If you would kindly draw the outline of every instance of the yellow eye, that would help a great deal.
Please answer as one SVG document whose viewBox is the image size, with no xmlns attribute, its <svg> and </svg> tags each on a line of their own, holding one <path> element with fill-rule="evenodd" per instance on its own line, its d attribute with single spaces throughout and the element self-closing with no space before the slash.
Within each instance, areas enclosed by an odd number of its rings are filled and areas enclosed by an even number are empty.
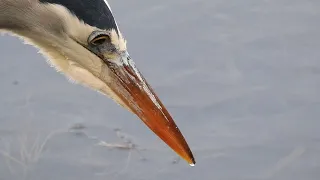
<svg viewBox="0 0 320 180">
<path fill-rule="evenodd" d="M 101 34 L 97 36 L 93 39 L 92 39 L 90 43 L 93 45 L 99 45 L 103 44 L 107 42 L 111 42 L 110 36 L 109 36 L 105 34 Z"/>
</svg>

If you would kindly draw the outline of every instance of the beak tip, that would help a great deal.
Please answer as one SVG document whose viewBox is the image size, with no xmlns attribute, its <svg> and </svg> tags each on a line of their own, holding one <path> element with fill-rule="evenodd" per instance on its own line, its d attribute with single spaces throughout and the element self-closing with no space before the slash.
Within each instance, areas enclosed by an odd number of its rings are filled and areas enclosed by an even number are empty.
<svg viewBox="0 0 320 180">
<path fill-rule="evenodd" d="M 194 167 L 196 163 L 194 158 L 192 154 L 191 158 L 188 158 L 187 163 L 188 161 L 189 165 L 193 167 L 193 165 Z"/>
</svg>

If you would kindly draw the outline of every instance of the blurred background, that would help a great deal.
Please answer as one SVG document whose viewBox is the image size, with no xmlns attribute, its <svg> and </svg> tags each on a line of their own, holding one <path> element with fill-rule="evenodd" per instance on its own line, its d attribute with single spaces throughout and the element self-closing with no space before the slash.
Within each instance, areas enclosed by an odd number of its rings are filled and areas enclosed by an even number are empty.
<svg viewBox="0 0 320 180">
<path fill-rule="evenodd" d="M 128 42 L 129 52 L 144 75 L 160 97 L 182 131 L 194 153 L 197 163 L 195 167 L 191 167 L 185 162 L 179 159 L 176 154 L 154 135 L 138 118 L 126 111 L 109 99 L 87 88 L 69 83 L 66 78 L 47 65 L 46 60 L 31 46 L 25 45 L 17 38 L 5 35 L 0 37 L 1 56 L 0 77 L 0 180 L 121 180 L 125 179 L 136 180 L 195 180 L 318 180 L 320 176 L 320 92 L 320 0 L 165 0 L 160 1 L 148 0 L 108 0 L 120 27 Z"/>
</svg>

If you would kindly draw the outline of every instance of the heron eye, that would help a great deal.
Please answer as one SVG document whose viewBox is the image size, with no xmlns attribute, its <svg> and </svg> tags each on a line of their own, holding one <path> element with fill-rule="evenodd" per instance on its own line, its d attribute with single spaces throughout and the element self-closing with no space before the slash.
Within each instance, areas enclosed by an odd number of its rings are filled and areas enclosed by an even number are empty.
<svg viewBox="0 0 320 180">
<path fill-rule="evenodd" d="M 107 42 L 111 42 L 110 36 L 103 34 L 101 34 L 97 36 L 93 39 L 92 40 L 90 43 L 93 45 L 99 45 L 103 44 Z"/>
</svg>

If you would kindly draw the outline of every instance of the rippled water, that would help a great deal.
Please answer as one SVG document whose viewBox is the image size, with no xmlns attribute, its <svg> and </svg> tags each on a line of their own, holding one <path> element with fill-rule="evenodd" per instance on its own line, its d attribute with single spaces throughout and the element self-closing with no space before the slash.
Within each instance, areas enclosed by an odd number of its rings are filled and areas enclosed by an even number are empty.
<svg viewBox="0 0 320 180">
<path fill-rule="evenodd" d="M 245 1 L 231 0 L 165 0 L 161 1 L 147 0 L 109 0 L 119 25 L 128 42 L 129 52 L 146 78 L 156 91 L 173 116 L 194 152 L 197 162 L 196 167 L 191 167 L 181 160 L 134 116 L 100 94 L 78 85 L 69 84 L 65 78 L 47 65 L 43 57 L 31 46 L 23 45 L 19 39 L 7 36 L 0 36 L 1 57 L 0 76 L 0 180 L 102 180 L 106 179 L 155 180 L 199 179 L 208 180 L 318 180 L 320 176 L 320 94 L 320 23 L 320 1 L 312 0 L 249 0 Z M 105 147 L 110 143 L 117 147 Z"/>
</svg>

